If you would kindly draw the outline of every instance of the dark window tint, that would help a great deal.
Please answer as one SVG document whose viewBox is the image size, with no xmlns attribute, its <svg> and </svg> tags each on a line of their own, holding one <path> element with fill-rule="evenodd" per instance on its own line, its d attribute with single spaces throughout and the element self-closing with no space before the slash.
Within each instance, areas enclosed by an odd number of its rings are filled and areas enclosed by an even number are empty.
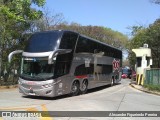
<svg viewBox="0 0 160 120">
<path fill-rule="evenodd" d="M 88 41 L 85 37 L 79 36 L 79 37 L 76 49 L 76 53 L 85 52 L 89 52 L 89 46 Z"/>
<path fill-rule="evenodd" d="M 114 57 L 115 58 L 122 59 L 122 51 L 121 51 L 113 48 L 109 46 L 105 48 L 104 47 L 105 56 Z"/>
<path fill-rule="evenodd" d="M 59 48 L 62 49 L 72 49 L 74 51 L 75 46 L 78 35 L 74 33 L 70 32 L 65 32 L 62 37 L 61 42 Z"/>
<path fill-rule="evenodd" d="M 90 38 L 87 38 L 80 36 L 78 40 L 77 46 L 76 49 L 76 53 L 86 52 L 89 53 L 94 53 L 98 51 L 96 51 L 97 49 L 97 42 L 94 41 L 89 39 Z"/>
<path fill-rule="evenodd" d="M 116 49 L 104 44 L 100 43 L 97 41 L 97 42 L 91 39 L 83 37 L 84 36 L 80 36 L 78 40 L 78 42 L 76 48 L 76 53 L 86 52 L 87 53 L 92 53 L 96 54 L 101 53 L 105 53 L 102 55 L 112 57 L 120 59 L 122 59 L 122 51 Z"/>
<path fill-rule="evenodd" d="M 70 62 L 68 61 L 60 61 L 62 62 L 58 61 L 56 64 L 55 71 L 55 75 L 53 76 L 58 77 L 69 73 L 70 67 Z"/>
<path fill-rule="evenodd" d="M 112 73 L 113 69 L 112 65 L 108 65 L 98 64 L 97 67 L 99 68 L 98 73 L 101 74 L 107 74 Z"/>
<path fill-rule="evenodd" d="M 97 53 L 98 52 L 97 49 L 97 44 L 99 44 L 94 41 L 90 40 L 88 44 L 90 45 L 90 53 Z"/>
<path fill-rule="evenodd" d="M 45 32 L 33 34 L 29 40 L 27 45 L 25 49 L 26 52 L 42 52 L 53 51 L 54 49 L 57 45 L 57 40 L 58 40 L 60 35 L 58 31 L 53 31 L 51 32 Z"/>
<path fill-rule="evenodd" d="M 58 77 L 69 73 L 70 69 L 73 56 L 73 54 L 71 53 L 66 54 L 58 55 L 56 59 L 55 72 L 55 77 Z"/>
<path fill-rule="evenodd" d="M 92 64 L 90 64 L 90 67 L 85 67 L 85 64 L 84 64 L 77 66 L 75 70 L 75 74 L 74 72 L 75 76 L 82 75 L 93 74 L 94 70 L 94 65 Z"/>
<path fill-rule="evenodd" d="M 137 67 L 141 67 L 141 63 L 142 59 L 141 57 L 137 57 Z"/>
<path fill-rule="evenodd" d="M 106 45 L 99 43 L 98 43 L 96 51 L 97 51 L 97 53 L 103 52 L 104 54 L 102 55 L 111 57 L 115 58 L 122 59 L 122 51 L 116 49 Z"/>
<path fill-rule="evenodd" d="M 146 57 L 147 62 L 147 66 L 150 65 L 150 58 L 148 57 Z"/>
</svg>

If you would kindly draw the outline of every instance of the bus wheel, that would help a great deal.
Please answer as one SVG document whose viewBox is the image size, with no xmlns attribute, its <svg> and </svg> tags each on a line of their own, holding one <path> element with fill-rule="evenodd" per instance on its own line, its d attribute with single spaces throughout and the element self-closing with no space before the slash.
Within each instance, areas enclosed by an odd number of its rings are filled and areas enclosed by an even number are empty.
<svg viewBox="0 0 160 120">
<path fill-rule="evenodd" d="M 78 95 L 79 91 L 79 82 L 78 81 L 74 81 L 71 88 L 71 96 L 75 96 Z"/>
<path fill-rule="evenodd" d="M 81 94 L 85 94 L 86 93 L 88 88 L 88 84 L 87 80 L 85 80 L 82 82 L 81 93 Z"/>
</svg>

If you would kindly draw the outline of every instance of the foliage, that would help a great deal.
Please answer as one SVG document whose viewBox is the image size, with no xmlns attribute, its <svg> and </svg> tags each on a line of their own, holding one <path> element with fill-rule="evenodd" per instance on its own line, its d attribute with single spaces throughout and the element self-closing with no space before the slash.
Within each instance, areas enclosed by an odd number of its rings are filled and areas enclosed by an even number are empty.
<svg viewBox="0 0 160 120">
<path fill-rule="evenodd" d="M 156 4 L 159 4 L 160 6 L 160 0 L 152 0 L 150 1 Z"/>
<path fill-rule="evenodd" d="M 34 32 L 43 31 L 50 30 L 50 26 L 51 26 L 53 27 L 63 23 L 64 21 L 64 17 L 62 13 L 56 13 L 53 11 L 48 10 L 47 8 L 43 8 L 43 16 L 39 19 L 35 21 L 32 21 L 32 24 L 30 28 L 30 32 Z"/>
<path fill-rule="evenodd" d="M 10 0 L 3 0 L 3 1 L 0 5 L 0 16 L 1 24 L 0 22 L 1 27 L 0 29 L 1 35 L 0 33 L 1 40 L 1 44 L 7 44 L 7 45 L 12 43 L 13 45 L 13 42 L 17 42 L 16 41 L 12 39 L 16 39 L 20 37 L 22 33 L 26 31 L 30 26 L 30 21 L 38 19 L 42 16 L 42 12 L 40 11 L 34 10 L 36 9 L 31 8 L 31 4 L 33 3 L 39 6 L 42 6 L 44 4 L 45 0 Z M 8 41 L 7 43 L 5 42 Z"/>
<path fill-rule="evenodd" d="M 152 91 L 156 91 L 160 92 L 160 85 L 156 85 L 148 84 L 144 84 L 144 87 Z"/>
<path fill-rule="evenodd" d="M 2 71 L 1 69 L 4 69 L 4 66 L 6 66 L 6 56 L 7 58 L 9 47 L 11 51 L 12 50 L 15 50 L 18 45 L 19 48 L 23 47 L 23 45 L 22 41 L 24 40 L 24 36 L 23 36 L 30 27 L 31 25 L 31 21 L 39 19 L 43 15 L 41 11 L 37 10 L 32 8 L 31 5 L 34 4 L 40 7 L 44 5 L 45 4 L 45 0 L 1 0 L 0 3 L 0 43 L 0 76 L 1 76 Z M 3 52 L 1 52 L 2 51 L 3 49 Z"/>
<path fill-rule="evenodd" d="M 129 58 L 130 62 L 133 61 L 133 53 L 131 53 L 131 49 L 136 48 L 142 47 L 144 43 L 147 43 L 151 49 L 152 53 L 153 65 L 156 67 L 160 67 L 160 50 L 159 46 L 160 42 L 160 19 L 158 19 L 152 24 L 150 24 L 148 28 L 142 28 L 135 33 L 133 38 L 131 39 L 129 47 L 130 55 L 129 53 Z"/>
</svg>

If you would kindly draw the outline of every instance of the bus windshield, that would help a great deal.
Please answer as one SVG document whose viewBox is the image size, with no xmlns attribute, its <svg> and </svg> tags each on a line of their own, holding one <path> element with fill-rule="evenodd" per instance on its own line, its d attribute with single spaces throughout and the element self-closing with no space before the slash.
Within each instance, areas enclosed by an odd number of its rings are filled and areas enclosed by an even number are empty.
<svg viewBox="0 0 160 120">
<path fill-rule="evenodd" d="M 44 80 L 52 78 L 54 74 L 54 64 L 48 64 L 48 60 L 46 59 L 41 59 L 29 58 L 31 59 L 27 58 L 23 59 L 25 58 L 22 59 L 21 70 L 21 77 L 29 80 Z"/>
<path fill-rule="evenodd" d="M 53 31 L 49 32 L 45 32 L 33 34 L 28 41 L 27 46 L 25 48 L 25 52 L 31 52 L 33 53 L 38 52 L 42 52 L 53 51 L 56 47 L 59 41 L 58 41 L 60 36 L 59 32 L 56 32 Z"/>
</svg>

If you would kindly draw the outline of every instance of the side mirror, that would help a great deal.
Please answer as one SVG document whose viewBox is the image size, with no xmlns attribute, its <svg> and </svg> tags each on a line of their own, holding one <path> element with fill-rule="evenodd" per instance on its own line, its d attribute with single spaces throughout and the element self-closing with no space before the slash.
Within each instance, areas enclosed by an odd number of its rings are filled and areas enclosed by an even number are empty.
<svg viewBox="0 0 160 120">
<path fill-rule="evenodd" d="M 48 64 L 53 64 L 53 57 L 57 56 L 59 54 L 64 54 L 69 53 L 73 50 L 69 49 L 58 49 L 52 52 L 51 53 L 48 57 Z"/>
<path fill-rule="evenodd" d="M 16 50 L 12 52 L 8 55 L 8 62 L 10 63 L 12 58 L 14 54 L 18 54 L 23 52 L 23 50 Z"/>
</svg>

